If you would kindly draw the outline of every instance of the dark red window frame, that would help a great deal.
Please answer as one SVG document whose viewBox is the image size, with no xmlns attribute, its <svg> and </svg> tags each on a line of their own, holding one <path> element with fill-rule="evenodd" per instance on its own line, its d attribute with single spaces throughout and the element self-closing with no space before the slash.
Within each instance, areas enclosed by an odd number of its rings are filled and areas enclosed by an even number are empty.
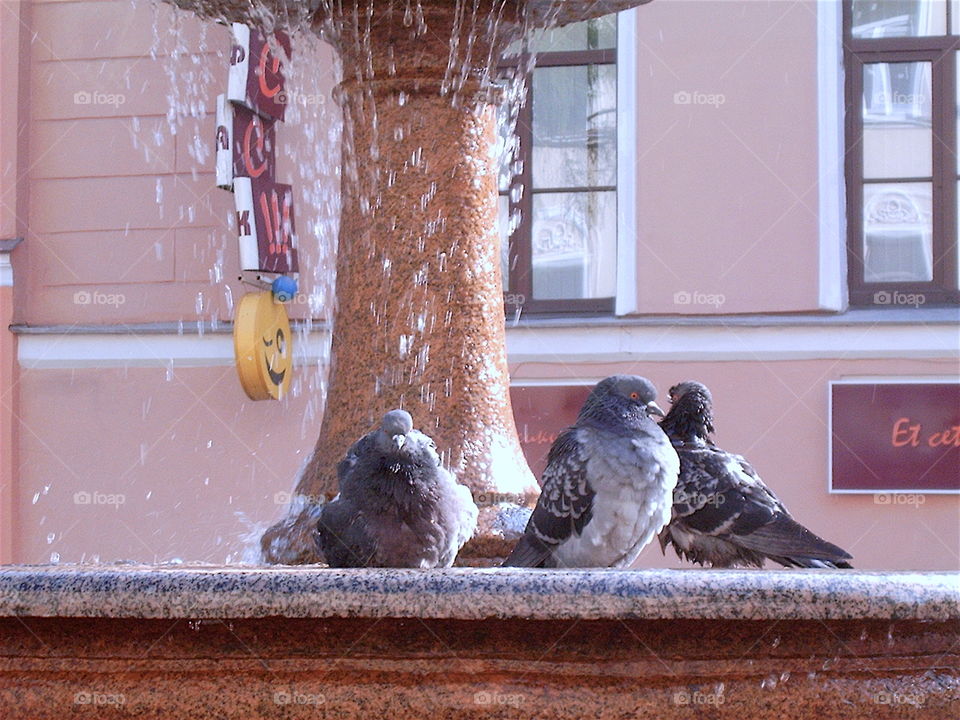
<svg viewBox="0 0 960 720">
<path fill-rule="evenodd" d="M 901 37 L 876 39 L 854 38 L 852 34 L 853 0 L 843 0 L 843 19 L 844 68 L 846 77 L 845 100 L 846 170 L 848 279 L 851 305 L 873 305 L 875 294 L 881 291 L 923 294 L 926 305 L 960 303 L 957 281 L 958 247 L 957 242 L 957 139 L 956 52 L 960 47 L 960 36 Z M 863 250 L 863 188 L 865 183 L 882 181 L 863 179 L 863 132 L 862 105 L 864 65 L 879 62 L 931 62 L 932 176 L 932 280 L 925 282 L 865 282 Z M 950 3 L 947 3 L 947 28 L 950 27 Z M 912 178 L 891 178 L 902 183 Z"/>
<path fill-rule="evenodd" d="M 519 158 L 522 171 L 512 177 L 510 188 L 500 192 L 501 197 L 506 196 L 510 200 L 509 212 L 511 216 L 519 211 L 520 220 L 508 242 L 508 289 L 505 294 L 507 319 L 515 317 L 518 312 L 540 314 L 575 314 L 588 315 L 613 314 L 615 306 L 615 298 L 585 298 L 535 299 L 533 293 L 532 237 L 533 196 L 540 193 L 617 190 L 616 186 L 594 186 L 551 188 L 533 188 L 531 153 L 533 145 L 533 84 L 531 71 L 525 79 L 525 95 L 518 115 L 515 133 L 519 140 Z M 617 49 L 585 50 L 537 53 L 535 68 L 616 64 Z M 531 66 L 528 53 L 506 57 L 499 65 L 500 72 L 505 76 Z M 522 305 L 517 302 L 517 298 L 523 298 Z"/>
</svg>

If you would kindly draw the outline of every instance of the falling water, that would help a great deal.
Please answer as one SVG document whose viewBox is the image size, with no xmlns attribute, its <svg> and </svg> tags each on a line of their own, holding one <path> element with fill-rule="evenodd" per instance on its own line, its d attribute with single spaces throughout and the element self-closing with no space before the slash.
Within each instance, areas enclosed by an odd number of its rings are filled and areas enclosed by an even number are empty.
<svg viewBox="0 0 960 720">
<path fill-rule="evenodd" d="M 148 89 L 167 98 L 164 116 L 131 118 L 131 145 L 156 175 L 151 200 L 157 204 L 160 216 L 177 230 L 204 227 L 204 234 L 192 233 L 188 244 L 158 241 L 148 252 L 160 264 L 173 252 L 174 281 L 188 287 L 181 316 L 174 318 L 178 334 L 212 340 L 228 331 L 223 323 L 232 321 L 236 300 L 250 289 L 237 281 L 236 230 L 230 195 L 212 187 L 213 144 L 211 120 L 216 94 L 226 90 L 230 43 L 228 26 L 198 21 L 161 3 L 152 5 L 152 38 L 148 59 L 161 69 L 165 87 Z M 299 424 L 291 423 L 306 447 L 316 437 L 327 388 L 325 358 L 329 353 L 329 328 L 335 301 L 335 261 L 340 208 L 341 161 L 342 129 L 341 109 L 332 99 L 329 79 L 316 68 L 332 68 L 339 79 L 343 71 L 330 47 L 308 28 L 292 34 L 293 53 L 286 64 L 289 105 L 277 135 L 278 181 L 292 183 L 300 254 L 299 293 L 287 308 L 293 318 L 295 379 L 289 396 L 279 403 L 286 410 L 297 400 L 303 409 Z M 491 173 L 501 173 L 506 183 L 522 171 L 513 134 L 525 77 L 532 68 L 532 56 L 526 53 L 513 82 L 495 79 L 497 58 L 476 39 L 504 34 L 506 2 L 489 7 L 472 0 L 455 0 L 455 22 L 440 91 L 454 106 L 469 101 L 465 88 L 472 82 L 499 87 L 502 94 L 501 127 L 492 155 L 482 158 Z M 394 349 L 396 366 L 376 383 L 416 380 L 431 362 L 430 335 L 453 319 L 446 307 L 410 308 L 400 343 Z M 263 506 L 236 508 L 243 537 L 212 533 L 201 555 L 214 562 L 255 562 L 252 550 L 263 529 Z M 200 472 L 194 478 L 176 478 L 179 496 L 173 501 L 160 484 L 142 489 L 154 505 L 205 502 L 205 494 L 218 480 Z M 425 218 L 420 236 L 410 239 L 422 248 L 428 237 L 446 232 L 446 219 L 438 207 L 436 180 L 410 202 L 418 204 Z M 371 177 L 364 203 L 369 211 L 382 206 L 381 189 L 396 183 L 398 173 L 425 173 L 422 148 L 411 148 L 407 164 L 381 177 Z M 395 0 L 387 5 L 398 10 L 408 31 L 427 42 L 429 19 L 420 0 Z M 149 442 L 133 448 L 137 470 L 124 477 L 164 477 L 164 455 Z M 451 266 L 457 247 L 439 253 L 409 278 L 412 287 L 427 287 Z M 385 142 L 404 143 L 408 138 L 408 126 L 380 127 L 375 101 L 364 105 L 374 129 L 373 158 Z M 277 482 L 259 462 L 257 452 L 271 443 L 268 432 L 252 449 L 250 484 L 265 487 L 264 500 L 270 502 Z M 217 450 L 201 426 L 177 440 L 181 452 L 212 453 Z M 362 26 L 372 21 L 373 4 L 358 17 L 360 39 L 369 59 L 357 69 L 360 74 L 373 72 L 371 36 Z M 450 382 L 421 385 L 419 397 L 431 409 L 438 397 L 448 397 L 457 392 Z M 166 382 L 162 392 L 183 390 L 173 360 L 161 358 L 160 375 Z M 370 264 L 387 275 L 396 271 L 387 255 L 372 255 Z M 150 538 L 131 541 L 131 555 L 149 559 Z M 141 421 L 155 423 L 152 396 L 141 399 Z M 202 284 L 182 268 L 198 264 L 205 265 Z M 163 166 L 159 150 L 176 147 L 172 166 Z M 370 312 L 380 318 L 386 307 L 371 302 Z M 516 212 L 507 219 L 510 230 L 520 223 Z M 402 106 L 409 99 L 401 92 L 395 101 Z M 33 496 L 33 505 L 42 501 L 40 492 Z M 62 537 L 51 533 L 51 545 Z"/>
</svg>

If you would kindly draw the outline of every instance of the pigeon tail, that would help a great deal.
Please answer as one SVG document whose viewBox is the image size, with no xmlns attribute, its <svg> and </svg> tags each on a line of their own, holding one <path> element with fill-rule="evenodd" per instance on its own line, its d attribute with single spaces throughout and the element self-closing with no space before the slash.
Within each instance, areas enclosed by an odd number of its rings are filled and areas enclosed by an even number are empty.
<svg viewBox="0 0 960 720">
<path fill-rule="evenodd" d="M 736 538 L 737 543 L 748 549 L 761 553 L 787 567 L 838 567 L 853 557 L 837 546 L 821 538 L 785 514 L 778 514 L 772 521 L 750 533 Z"/>
<path fill-rule="evenodd" d="M 550 548 L 539 539 L 527 533 L 520 540 L 502 564 L 501 567 L 527 567 L 531 568 L 544 567 L 551 555 Z"/>
</svg>

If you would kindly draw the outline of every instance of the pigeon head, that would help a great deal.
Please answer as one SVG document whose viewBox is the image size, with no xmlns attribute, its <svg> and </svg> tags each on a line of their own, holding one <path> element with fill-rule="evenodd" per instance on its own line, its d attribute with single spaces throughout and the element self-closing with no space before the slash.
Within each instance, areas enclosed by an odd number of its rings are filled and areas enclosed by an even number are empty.
<svg viewBox="0 0 960 720">
<path fill-rule="evenodd" d="M 712 396 L 709 390 L 704 384 L 694 381 L 685 381 L 670 388 L 671 409 L 660 425 L 672 439 L 684 442 L 706 441 L 709 434 L 714 431 L 712 408 Z"/>
<path fill-rule="evenodd" d="M 652 414 L 663 417 L 665 413 L 655 402 L 657 393 L 655 386 L 646 378 L 630 375 L 615 375 L 607 378 L 597 384 L 589 396 L 580 413 L 580 419 L 613 420 L 620 422 L 638 421 Z"/>
<path fill-rule="evenodd" d="M 383 417 L 376 439 L 378 448 L 381 452 L 388 453 L 400 452 L 406 442 L 407 436 L 413 429 L 412 416 L 406 411 L 399 409 L 388 411 Z"/>
</svg>

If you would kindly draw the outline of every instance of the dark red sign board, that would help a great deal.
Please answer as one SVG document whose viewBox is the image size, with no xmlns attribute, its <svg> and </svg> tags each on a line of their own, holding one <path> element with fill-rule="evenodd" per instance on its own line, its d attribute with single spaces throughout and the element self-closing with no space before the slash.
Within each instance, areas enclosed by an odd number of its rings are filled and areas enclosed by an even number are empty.
<svg viewBox="0 0 960 720">
<path fill-rule="evenodd" d="M 241 105 L 233 105 L 233 145 L 232 152 L 234 177 L 267 178 L 274 178 L 276 174 L 275 143 L 276 134 L 274 121 L 265 119 Z"/>
<path fill-rule="evenodd" d="M 960 384 L 938 382 L 902 383 L 839 382 L 831 384 L 831 491 L 843 492 L 960 492 Z"/>
<path fill-rule="evenodd" d="M 285 114 L 287 96 L 285 85 L 283 61 L 290 58 L 291 48 L 289 38 L 285 33 L 275 32 L 271 44 L 259 30 L 234 23 L 236 37 L 231 53 L 231 66 L 228 96 L 231 101 L 243 104 L 264 116 L 283 121 Z"/>
<path fill-rule="evenodd" d="M 292 188 L 287 184 L 274 183 L 268 178 L 251 179 L 245 178 L 236 178 L 234 184 L 237 223 L 240 246 L 241 269 L 248 270 L 256 269 L 273 273 L 298 272 L 298 263 L 294 218 Z"/>
<path fill-rule="evenodd" d="M 538 482 L 545 467 L 550 447 L 560 432 L 574 423 L 581 408 L 593 386 L 515 386 L 510 389 L 513 412 L 524 455 Z"/>
</svg>

